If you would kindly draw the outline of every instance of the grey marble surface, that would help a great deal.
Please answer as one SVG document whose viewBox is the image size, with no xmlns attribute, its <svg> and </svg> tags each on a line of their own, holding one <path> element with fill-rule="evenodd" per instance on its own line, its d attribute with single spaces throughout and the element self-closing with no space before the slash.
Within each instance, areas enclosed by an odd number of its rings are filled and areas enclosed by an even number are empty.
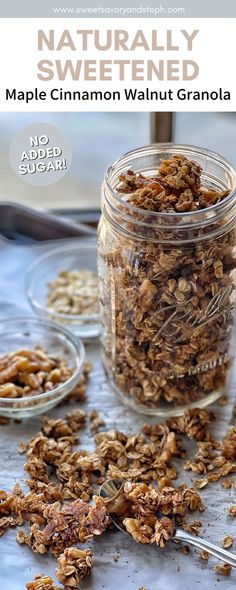
<svg viewBox="0 0 236 590">
<path fill-rule="evenodd" d="M 208 562 L 201 561 L 195 549 L 191 549 L 187 557 L 180 552 L 180 545 L 170 544 L 164 551 L 152 546 L 142 546 L 135 544 L 132 540 L 118 532 L 108 532 L 90 544 L 94 554 L 94 566 L 91 578 L 81 582 L 81 590 L 138 590 L 143 585 L 149 590 L 197 590 L 201 588 L 208 590 L 219 588 L 230 590 L 234 588 L 236 583 L 236 571 L 232 571 L 230 578 L 221 577 L 212 570 L 216 560 L 211 557 Z M 31 247 L 10 246 L 0 242 L 0 260 L 1 268 L 0 291 L 0 317 L 29 311 L 24 289 L 24 277 L 27 266 L 36 255 L 48 246 L 43 245 Z M 54 576 L 55 560 L 48 556 L 39 556 L 32 553 L 26 546 L 19 546 L 15 540 L 16 531 L 12 528 L 0 540 L 0 590 L 23 590 L 27 581 L 32 580 L 37 573 L 42 572 Z M 115 396 L 107 382 L 102 368 L 98 346 L 90 345 L 86 347 L 87 357 L 94 365 L 88 389 L 88 399 L 83 407 L 87 410 L 96 407 L 104 417 L 108 428 L 113 427 L 128 432 L 134 431 L 147 420 L 125 408 Z M 25 458 L 17 452 L 18 444 L 32 436 L 40 429 L 41 417 L 29 421 L 0 427 L 0 487 L 9 491 L 14 483 L 24 481 L 23 465 Z M 226 533 L 236 537 L 235 520 L 227 516 L 227 507 L 236 502 L 236 490 L 226 490 L 218 483 L 207 486 L 201 493 L 206 509 L 200 516 L 203 526 L 203 536 L 216 543 L 220 543 Z M 230 419 L 236 384 L 233 377 L 230 394 L 230 403 L 223 408 L 217 405 L 213 408 L 217 418 L 213 426 L 214 434 L 220 437 L 226 429 Z M 83 433 L 80 444 L 84 448 L 91 449 L 94 441 L 89 434 Z M 51 411 L 52 416 L 61 416 L 67 411 L 65 407 Z M 185 473 L 186 481 L 191 482 L 191 475 Z M 190 454 L 195 450 L 190 446 Z M 236 540 L 234 549 L 236 553 Z"/>
</svg>

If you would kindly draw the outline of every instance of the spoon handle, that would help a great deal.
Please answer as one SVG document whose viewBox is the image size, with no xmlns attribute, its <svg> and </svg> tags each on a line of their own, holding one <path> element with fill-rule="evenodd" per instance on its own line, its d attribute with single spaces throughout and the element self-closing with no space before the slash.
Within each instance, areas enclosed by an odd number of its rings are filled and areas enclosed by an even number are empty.
<svg viewBox="0 0 236 590">
<path fill-rule="evenodd" d="M 213 555 L 219 559 L 229 564 L 234 567 L 236 567 L 236 555 L 222 548 L 217 546 L 210 542 L 199 537 L 194 536 L 181 529 L 176 529 L 175 538 L 185 542 L 196 547 L 200 549 L 205 550 Z"/>
</svg>

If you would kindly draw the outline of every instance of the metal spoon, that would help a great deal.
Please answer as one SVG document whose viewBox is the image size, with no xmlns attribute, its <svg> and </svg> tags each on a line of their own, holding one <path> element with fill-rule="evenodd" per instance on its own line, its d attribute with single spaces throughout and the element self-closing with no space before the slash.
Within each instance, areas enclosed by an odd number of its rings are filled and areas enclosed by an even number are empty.
<svg viewBox="0 0 236 590">
<path fill-rule="evenodd" d="M 215 545 L 208 541 L 198 537 L 193 536 L 181 529 L 176 528 L 174 538 L 196 547 L 201 550 L 205 550 L 213 555 L 217 558 L 229 564 L 234 567 L 236 567 L 236 555 L 222 548 Z M 99 494 L 103 499 L 111 499 L 115 497 L 118 493 L 122 483 L 112 479 L 108 480 L 101 486 Z M 114 514 L 109 513 L 110 519 L 119 530 L 129 536 L 130 535 L 120 521 L 118 517 Z"/>
</svg>

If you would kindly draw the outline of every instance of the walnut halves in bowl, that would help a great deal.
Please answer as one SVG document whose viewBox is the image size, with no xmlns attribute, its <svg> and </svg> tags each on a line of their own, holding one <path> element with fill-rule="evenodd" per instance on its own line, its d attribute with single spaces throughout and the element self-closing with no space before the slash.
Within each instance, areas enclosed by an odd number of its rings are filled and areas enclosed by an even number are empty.
<svg viewBox="0 0 236 590">
<path fill-rule="evenodd" d="M 65 328 L 47 320 L 39 320 L 29 317 L 4 320 L 0 324 L 0 415 L 8 418 L 19 419 L 31 417 L 49 410 L 60 402 L 67 396 L 75 392 L 80 380 L 84 358 L 84 350 L 82 342 L 78 339 Z"/>
</svg>

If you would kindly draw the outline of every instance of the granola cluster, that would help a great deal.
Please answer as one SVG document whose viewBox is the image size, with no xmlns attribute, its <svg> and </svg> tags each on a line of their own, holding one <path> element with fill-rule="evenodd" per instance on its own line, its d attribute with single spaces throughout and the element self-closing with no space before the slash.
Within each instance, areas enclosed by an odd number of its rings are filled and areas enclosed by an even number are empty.
<svg viewBox="0 0 236 590">
<path fill-rule="evenodd" d="M 195 402 L 210 393 L 223 388 L 230 360 L 229 353 L 230 334 L 233 320 L 233 294 L 235 287 L 232 270 L 236 268 L 235 247 L 235 230 L 224 231 L 221 221 L 221 235 L 210 239 L 202 231 L 194 242 L 194 221 L 191 216 L 191 231 L 185 244 L 180 229 L 173 230 L 173 214 L 197 212 L 224 200 L 228 192 L 202 187 L 201 182 L 201 169 L 199 165 L 181 156 L 174 156 L 160 164 L 157 176 L 149 177 L 129 171 L 121 176 L 117 191 L 121 194 L 126 216 L 130 218 L 127 234 L 114 232 L 103 241 L 102 233 L 99 242 L 99 252 L 106 270 L 101 276 L 101 297 L 103 308 L 105 363 L 107 371 L 120 391 L 130 402 L 150 408 L 154 408 L 161 404 L 186 405 L 190 402 Z M 171 228 L 166 224 L 166 235 L 170 237 L 170 241 L 163 241 L 165 227 L 154 230 L 149 236 L 148 218 L 143 219 L 142 210 L 172 214 Z M 135 228 L 132 224 L 135 219 L 144 224 L 142 238 L 135 237 Z M 126 212 L 126 203 L 133 205 L 133 209 Z"/>
<path fill-rule="evenodd" d="M 99 313 L 98 279 L 97 274 L 87 269 L 82 270 L 61 270 L 56 277 L 48 286 L 47 305 L 48 309 L 59 314 L 72 315 L 78 315 L 95 314 Z"/>
<path fill-rule="evenodd" d="M 232 536 L 230 535 L 226 535 L 223 540 L 222 544 L 223 548 L 227 549 L 231 547 L 232 547 L 234 540 Z"/>
<path fill-rule="evenodd" d="M 73 369 L 69 367 L 64 359 L 57 359 L 49 356 L 38 347 L 34 350 L 23 349 L 8 353 L 0 358 L 0 397 L 5 398 L 19 398 L 41 394 L 48 392 L 52 390 L 69 379 L 73 373 Z"/>
<path fill-rule="evenodd" d="M 126 482 L 114 499 L 110 499 L 105 501 L 108 511 L 117 515 L 121 518 L 123 524 L 134 540 L 141 544 L 154 543 L 162 548 L 173 538 L 175 531 L 174 517 L 177 524 L 183 524 L 183 518 L 186 514 L 188 510 L 204 510 L 199 494 L 195 490 L 184 485 L 179 486 L 178 488 L 168 487 L 163 487 L 161 490 L 145 483 L 136 483 Z"/>
<path fill-rule="evenodd" d="M 214 440 L 201 441 L 197 443 L 198 450 L 193 459 L 187 461 L 184 468 L 193 472 L 204 476 L 204 481 L 211 482 L 217 481 L 221 478 L 236 472 L 236 463 L 227 460 L 221 453 L 221 448 L 219 442 Z M 198 483 L 201 480 L 197 480 Z"/>
<path fill-rule="evenodd" d="M 188 160 L 185 156 L 177 155 L 169 159 L 162 161 L 159 167 L 158 174 L 152 177 L 146 177 L 129 169 L 126 174 L 120 175 L 120 179 L 119 192 L 130 195 L 127 200 L 130 204 L 143 209 L 158 212 L 174 212 L 181 213 L 199 210 L 214 205 L 224 199 L 230 192 L 226 190 L 221 192 L 211 189 L 206 189 L 201 186 L 201 166 L 194 161 Z"/>
<path fill-rule="evenodd" d="M 229 576 L 231 572 L 232 568 L 233 567 L 229 564 L 225 563 L 226 564 L 220 564 L 215 566 L 214 568 L 215 572 L 221 575 L 225 576 Z"/>
<path fill-rule="evenodd" d="M 27 583 L 25 587 L 26 587 L 26 590 L 60 590 L 60 588 L 54 584 L 54 583 L 51 577 L 43 574 L 37 574 L 39 575 L 35 576 L 34 580 Z"/>
<path fill-rule="evenodd" d="M 92 565 L 92 555 L 90 549 L 82 550 L 75 547 L 70 547 L 64 551 L 62 555 L 61 554 L 57 561 L 58 565 L 56 572 L 57 579 L 67 588 L 71 588 L 75 589 L 79 588 L 79 582 L 91 572 Z"/>
</svg>

